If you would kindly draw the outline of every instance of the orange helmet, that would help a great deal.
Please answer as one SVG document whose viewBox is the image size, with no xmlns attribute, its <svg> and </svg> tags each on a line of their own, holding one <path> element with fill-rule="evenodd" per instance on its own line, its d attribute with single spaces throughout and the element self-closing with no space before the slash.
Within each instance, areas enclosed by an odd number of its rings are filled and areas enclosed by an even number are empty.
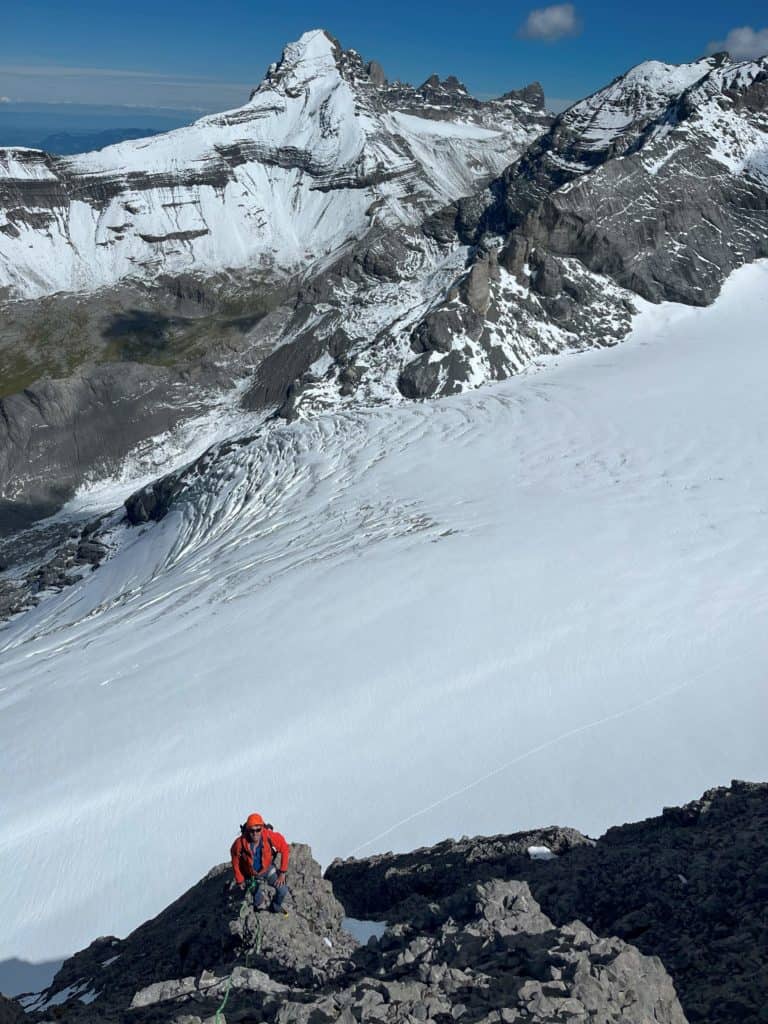
<svg viewBox="0 0 768 1024">
<path fill-rule="evenodd" d="M 264 826 L 264 820 L 260 814 L 256 813 L 251 813 L 248 817 L 245 823 L 246 828 L 254 826 Z"/>
</svg>

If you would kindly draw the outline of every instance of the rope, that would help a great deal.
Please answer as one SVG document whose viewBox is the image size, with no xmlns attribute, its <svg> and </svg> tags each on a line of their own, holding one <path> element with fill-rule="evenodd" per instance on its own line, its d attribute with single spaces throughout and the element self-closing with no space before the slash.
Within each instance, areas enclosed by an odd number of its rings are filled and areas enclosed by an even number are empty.
<svg viewBox="0 0 768 1024">
<path fill-rule="evenodd" d="M 391 834 L 403 826 L 418 818 L 479 786 L 533 756 L 568 739 L 588 732 L 604 724 L 614 722 L 667 699 L 690 687 L 697 682 L 713 673 L 728 669 L 734 664 L 731 659 L 718 666 L 710 666 L 701 672 L 689 677 L 683 682 L 623 709 L 594 721 L 580 725 L 549 739 L 485 773 L 457 789 L 437 799 L 396 822 L 351 850 L 347 856 L 355 857 L 367 847 Z"/>
<path fill-rule="evenodd" d="M 262 926 L 258 911 L 255 916 L 256 923 L 255 938 L 246 952 L 245 959 L 245 966 L 248 970 L 251 956 L 255 953 L 257 955 L 261 952 L 262 937 Z M 235 965 L 229 975 L 225 989 L 223 999 L 215 1013 L 215 1024 L 223 1024 L 222 1014 L 227 1004 L 231 990 Z M 250 878 L 240 907 L 239 916 L 242 920 L 246 914 L 253 890 L 259 886 L 256 878 Z"/>
</svg>

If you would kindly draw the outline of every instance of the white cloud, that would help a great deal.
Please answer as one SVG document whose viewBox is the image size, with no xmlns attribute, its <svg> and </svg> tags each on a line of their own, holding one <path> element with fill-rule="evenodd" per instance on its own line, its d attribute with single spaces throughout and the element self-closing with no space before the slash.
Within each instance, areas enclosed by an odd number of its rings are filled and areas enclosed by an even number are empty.
<svg viewBox="0 0 768 1024">
<path fill-rule="evenodd" d="M 756 30 L 748 26 L 743 26 L 731 30 L 724 39 L 711 42 L 706 50 L 710 53 L 726 51 L 734 58 L 741 60 L 759 57 L 768 53 L 768 28 Z"/>
<path fill-rule="evenodd" d="M 572 3 L 565 3 L 532 10 L 517 33 L 522 38 L 543 40 L 549 42 L 555 41 L 564 37 L 578 35 L 581 30 L 581 24 L 576 14 L 575 8 Z"/>
<path fill-rule="evenodd" d="M 11 99 L 9 97 L 5 96 L 0 96 L 0 104 L 6 104 L 11 103 Z"/>
</svg>

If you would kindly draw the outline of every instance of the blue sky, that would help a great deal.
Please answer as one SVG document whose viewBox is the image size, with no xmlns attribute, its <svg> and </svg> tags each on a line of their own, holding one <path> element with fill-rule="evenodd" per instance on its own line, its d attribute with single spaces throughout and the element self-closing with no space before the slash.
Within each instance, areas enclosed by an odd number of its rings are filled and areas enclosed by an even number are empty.
<svg viewBox="0 0 768 1024">
<path fill-rule="evenodd" d="M 197 110 L 223 109 L 246 101 L 249 88 L 259 81 L 268 63 L 278 57 L 283 45 L 309 28 L 326 27 L 346 46 L 380 62 L 389 76 L 418 83 L 432 72 L 458 75 L 475 94 L 488 97 L 539 78 L 548 97 L 561 102 L 587 95 L 635 63 L 651 57 L 672 62 L 687 61 L 706 52 L 710 44 L 729 40 L 745 52 L 768 49 L 768 8 L 755 0 L 646 1 L 641 4 L 604 4 L 589 0 L 574 0 L 574 4 L 501 3 L 479 0 L 423 5 L 394 0 L 376 5 L 333 1 L 266 5 L 255 0 L 133 0 L 132 4 L 107 0 L 15 0 L 4 14 L 0 46 L 0 104 L 65 102 L 127 104 Z"/>
</svg>

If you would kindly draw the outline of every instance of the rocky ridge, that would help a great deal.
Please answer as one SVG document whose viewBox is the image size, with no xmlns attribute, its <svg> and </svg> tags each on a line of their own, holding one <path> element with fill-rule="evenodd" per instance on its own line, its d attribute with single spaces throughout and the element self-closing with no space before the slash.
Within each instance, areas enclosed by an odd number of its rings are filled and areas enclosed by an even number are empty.
<svg viewBox="0 0 768 1024">
<path fill-rule="evenodd" d="M 30 1022 L 211 1024 L 226 995 L 221 1022 L 282 1024 L 448 1022 L 459 1020 L 481 1024 L 594 1020 L 598 1023 L 655 1024 L 762 1022 L 768 993 L 767 886 L 768 784 L 733 782 L 681 807 L 666 808 L 661 816 L 611 829 L 596 842 L 571 829 L 553 827 L 515 834 L 450 840 L 406 854 L 385 854 L 334 862 L 323 878 L 306 845 L 293 845 L 289 917 L 256 912 L 232 884 L 229 865 L 220 865 L 163 912 L 124 939 L 103 936 L 66 962 L 46 991 L 0 1002 L 6 1020 L 15 1022 L 22 1004 Z M 383 934 L 360 947 L 343 929 L 343 913 L 389 922 Z"/>
<path fill-rule="evenodd" d="M 733 781 L 730 787 L 718 787 L 683 807 L 667 808 L 660 817 L 612 828 L 593 844 L 569 840 L 554 861 L 530 861 L 517 837 L 462 839 L 405 855 L 386 854 L 359 860 L 333 862 L 326 874 L 350 914 L 396 922 L 408 921 L 449 895 L 458 880 L 524 879 L 545 913 L 558 924 L 577 918 L 601 935 L 616 935 L 648 955 L 658 956 L 672 976 L 687 1020 L 709 1024 L 763 1023 L 768 984 L 768 785 Z"/>
<path fill-rule="evenodd" d="M 104 936 L 66 962 L 46 991 L 22 997 L 28 1020 L 115 1024 L 129 1021 L 177 1024 L 213 1022 L 221 1005 L 218 1022 L 300 1024 L 431 1021 L 438 1024 L 459 1020 L 484 1024 L 589 1020 L 633 1024 L 686 1024 L 672 981 L 659 960 L 616 938 L 601 938 L 578 920 L 558 927 L 543 913 L 525 881 L 473 878 L 471 868 L 444 898 L 414 908 L 413 916 L 389 927 L 381 938 L 360 946 L 341 929 L 343 911 L 306 846 L 293 847 L 289 917 L 256 912 L 231 883 L 230 867 L 221 864 L 165 911 L 123 940 Z M 588 841 L 571 830 L 550 829 L 507 839 L 512 846 L 549 841 L 564 854 Z"/>
<path fill-rule="evenodd" d="M 768 255 L 767 60 L 732 62 L 723 54 L 682 66 L 645 62 L 564 113 L 486 189 L 428 216 L 420 229 L 373 231 L 306 283 L 284 325 L 280 349 L 258 372 L 246 404 L 273 403 L 285 416 L 310 415 L 356 397 L 366 401 L 418 399 L 450 394 L 519 372 L 540 356 L 565 350 L 617 344 L 629 331 L 640 300 L 709 304 L 730 272 L 743 263 Z"/>
<path fill-rule="evenodd" d="M 650 302 L 673 301 L 702 306 L 714 301 L 727 275 L 743 263 L 768 256 L 768 58 L 735 63 L 722 54 L 684 66 L 644 63 L 559 116 L 549 130 L 484 193 L 455 204 L 429 219 L 424 230 L 444 244 L 455 240 L 471 246 L 466 272 L 411 332 L 411 347 L 418 357 L 404 366 L 399 387 L 407 397 L 425 397 L 451 392 L 514 371 L 538 353 L 583 346 L 614 344 L 629 332 L 636 295 Z"/>
</svg>

